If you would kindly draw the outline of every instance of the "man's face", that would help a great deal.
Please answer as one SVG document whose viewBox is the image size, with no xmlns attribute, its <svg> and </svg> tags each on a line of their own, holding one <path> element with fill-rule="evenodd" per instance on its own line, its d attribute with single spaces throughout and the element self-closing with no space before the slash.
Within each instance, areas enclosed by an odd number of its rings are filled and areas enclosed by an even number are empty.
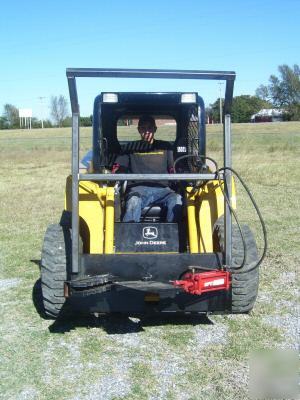
<svg viewBox="0 0 300 400">
<path fill-rule="evenodd" d="M 138 126 L 138 130 L 142 138 L 142 140 L 149 142 L 150 144 L 153 142 L 154 138 L 154 134 L 156 131 L 156 126 L 154 125 L 150 122 L 143 122 L 142 124 Z"/>
</svg>

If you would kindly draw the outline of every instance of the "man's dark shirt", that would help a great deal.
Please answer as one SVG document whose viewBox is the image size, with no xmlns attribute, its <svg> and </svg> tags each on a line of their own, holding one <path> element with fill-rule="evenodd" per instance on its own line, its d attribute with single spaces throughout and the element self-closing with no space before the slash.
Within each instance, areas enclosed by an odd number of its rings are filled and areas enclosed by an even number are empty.
<svg viewBox="0 0 300 400">
<path fill-rule="evenodd" d="M 173 153 L 171 144 L 169 142 L 158 140 L 154 140 L 152 144 L 141 140 L 132 142 L 124 146 L 120 154 L 116 159 L 115 163 L 120 165 L 120 171 L 139 174 L 144 174 L 148 173 L 151 174 L 168 173 L 173 171 Z M 157 186 L 164 187 L 168 186 L 168 182 L 166 181 L 154 182 L 139 182 L 131 183 L 130 186 Z"/>
</svg>

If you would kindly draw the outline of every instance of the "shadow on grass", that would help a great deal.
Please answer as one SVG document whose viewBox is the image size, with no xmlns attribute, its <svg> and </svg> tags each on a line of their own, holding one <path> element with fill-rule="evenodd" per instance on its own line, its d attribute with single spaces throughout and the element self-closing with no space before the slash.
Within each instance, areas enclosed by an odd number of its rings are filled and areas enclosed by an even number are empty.
<svg viewBox="0 0 300 400">
<path fill-rule="evenodd" d="M 63 334 L 80 327 L 84 327 L 88 329 L 93 328 L 98 328 L 104 330 L 108 335 L 139 333 L 144 331 L 144 327 L 150 326 L 181 325 L 189 325 L 189 326 L 213 324 L 213 323 L 207 316 L 175 315 L 161 315 L 138 318 L 115 313 L 97 317 L 90 315 L 78 315 L 71 317 L 70 314 L 67 318 L 62 316 L 55 320 L 51 326 L 49 326 L 49 331 L 52 333 L 56 333 Z"/>
<path fill-rule="evenodd" d="M 148 326 L 171 325 L 187 325 L 191 326 L 202 325 L 210 325 L 214 324 L 212 320 L 205 314 L 183 314 L 167 313 L 163 314 L 147 316 L 141 318 L 141 324 L 144 326 Z"/>
<path fill-rule="evenodd" d="M 69 332 L 77 328 L 84 327 L 88 329 L 94 328 L 98 328 L 104 330 L 108 335 L 115 334 L 125 334 L 136 333 L 144 331 L 144 330 L 140 323 L 132 320 L 127 316 L 114 314 L 98 317 L 91 315 L 85 315 L 81 314 L 83 315 L 69 316 L 66 318 L 62 316 L 55 320 L 53 324 L 49 328 L 50 333 L 59 333 L 61 334 Z"/>
<path fill-rule="evenodd" d="M 39 268 L 40 271 L 40 264 L 41 260 L 39 259 L 31 259 L 30 262 L 32 262 L 32 263 L 37 265 Z"/>
<path fill-rule="evenodd" d="M 121 334 L 126 334 L 144 332 L 144 327 L 151 326 L 180 325 L 186 325 L 191 326 L 214 324 L 206 315 L 200 314 L 177 314 L 171 313 L 143 315 L 126 315 L 119 313 L 112 313 L 100 316 L 81 314 L 70 308 L 67 301 L 61 311 L 60 315 L 48 328 L 51 333 L 63 334 L 82 327 L 89 329 L 92 328 L 98 328 L 104 330 L 108 335 Z M 33 304 L 41 318 L 51 321 L 52 319 L 46 315 L 43 303 L 41 285 L 41 281 L 39 278 L 35 283 L 32 293 Z"/>
<path fill-rule="evenodd" d="M 35 283 L 33 287 L 32 294 L 32 300 L 36 310 L 40 316 L 44 319 L 46 319 L 48 318 L 45 312 L 44 306 L 43 303 L 41 285 L 41 279 L 38 279 Z"/>
</svg>

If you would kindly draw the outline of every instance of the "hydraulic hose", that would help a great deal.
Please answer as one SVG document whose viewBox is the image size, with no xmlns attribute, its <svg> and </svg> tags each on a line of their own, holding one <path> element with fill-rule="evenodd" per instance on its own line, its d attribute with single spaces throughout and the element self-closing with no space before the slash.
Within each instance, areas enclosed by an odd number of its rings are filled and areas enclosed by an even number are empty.
<svg viewBox="0 0 300 400">
<path fill-rule="evenodd" d="M 246 191 L 251 201 L 253 206 L 255 209 L 260 221 L 263 233 L 264 245 L 263 251 L 261 256 L 257 263 L 255 264 L 255 268 L 258 267 L 262 262 L 265 257 L 268 245 L 267 236 L 267 232 L 264 220 L 263 219 L 260 211 L 256 203 L 252 194 L 247 186 L 243 180 L 240 176 L 235 170 L 230 167 L 224 167 L 219 170 L 219 172 L 221 171 L 230 170 L 238 179 Z M 254 268 L 251 268 L 251 270 L 254 269 Z"/>
<path fill-rule="evenodd" d="M 175 160 L 174 165 L 174 170 L 176 173 L 176 164 L 181 160 L 185 158 L 192 157 L 199 159 L 200 161 L 205 159 L 210 161 L 214 164 L 216 169 L 215 173 L 219 183 L 220 189 L 228 206 L 230 211 L 234 217 L 238 227 L 241 237 L 243 245 L 243 259 L 241 265 L 235 268 L 235 273 L 243 273 L 242 269 L 245 264 L 247 256 L 247 248 L 244 235 L 236 213 L 232 207 L 229 199 L 223 188 L 221 179 L 220 172 L 228 170 L 232 172 L 238 179 L 246 191 L 255 209 L 260 221 L 263 233 L 264 243 L 264 248 L 261 256 L 257 263 L 250 269 L 246 271 L 250 271 L 258 267 L 262 262 L 265 257 L 267 249 L 267 234 L 266 227 L 259 209 L 249 189 L 238 173 L 233 169 L 229 167 L 225 167 L 219 168 L 216 161 L 210 157 L 204 156 L 187 155 L 183 155 Z M 198 189 L 203 186 L 201 185 L 196 188 Z"/>
</svg>

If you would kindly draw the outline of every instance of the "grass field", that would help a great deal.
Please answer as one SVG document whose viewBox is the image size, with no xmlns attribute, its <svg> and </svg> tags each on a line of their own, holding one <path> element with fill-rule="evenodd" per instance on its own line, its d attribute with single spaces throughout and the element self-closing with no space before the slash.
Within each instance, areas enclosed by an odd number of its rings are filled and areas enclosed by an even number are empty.
<svg viewBox="0 0 300 400">
<path fill-rule="evenodd" d="M 0 377 L 0 399 L 103 399 L 107 400 L 126 399 L 248 399 L 249 358 L 254 351 L 264 348 L 297 348 L 297 272 L 300 260 L 299 236 L 300 232 L 299 192 L 300 172 L 300 122 L 294 123 L 248 124 L 233 125 L 233 166 L 247 182 L 263 214 L 268 230 L 269 250 L 262 266 L 258 300 L 251 315 L 216 316 L 207 318 L 149 318 L 144 320 L 110 317 L 100 318 L 84 317 L 62 323 L 44 319 L 40 315 L 36 307 L 40 254 L 44 232 L 49 223 L 58 223 L 63 206 L 65 178 L 70 173 L 70 129 L 50 129 L 27 131 L 0 131 L 0 200 L 1 204 L 0 227 L 0 308 L 1 312 Z M 242 220 L 248 221 L 258 234 L 261 247 L 261 240 L 257 219 L 245 195 L 238 190 L 238 210 Z M 208 154 L 222 162 L 220 125 L 208 126 Z M 90 128 L 83 128 L 82 133 L 82 154 L 90 147 Z M 167 138 L 172 127 L 160 128 L 161 135 Z M 129 134 L 127 127 L 121 129 L 123 138 Z"/>
</svg>

